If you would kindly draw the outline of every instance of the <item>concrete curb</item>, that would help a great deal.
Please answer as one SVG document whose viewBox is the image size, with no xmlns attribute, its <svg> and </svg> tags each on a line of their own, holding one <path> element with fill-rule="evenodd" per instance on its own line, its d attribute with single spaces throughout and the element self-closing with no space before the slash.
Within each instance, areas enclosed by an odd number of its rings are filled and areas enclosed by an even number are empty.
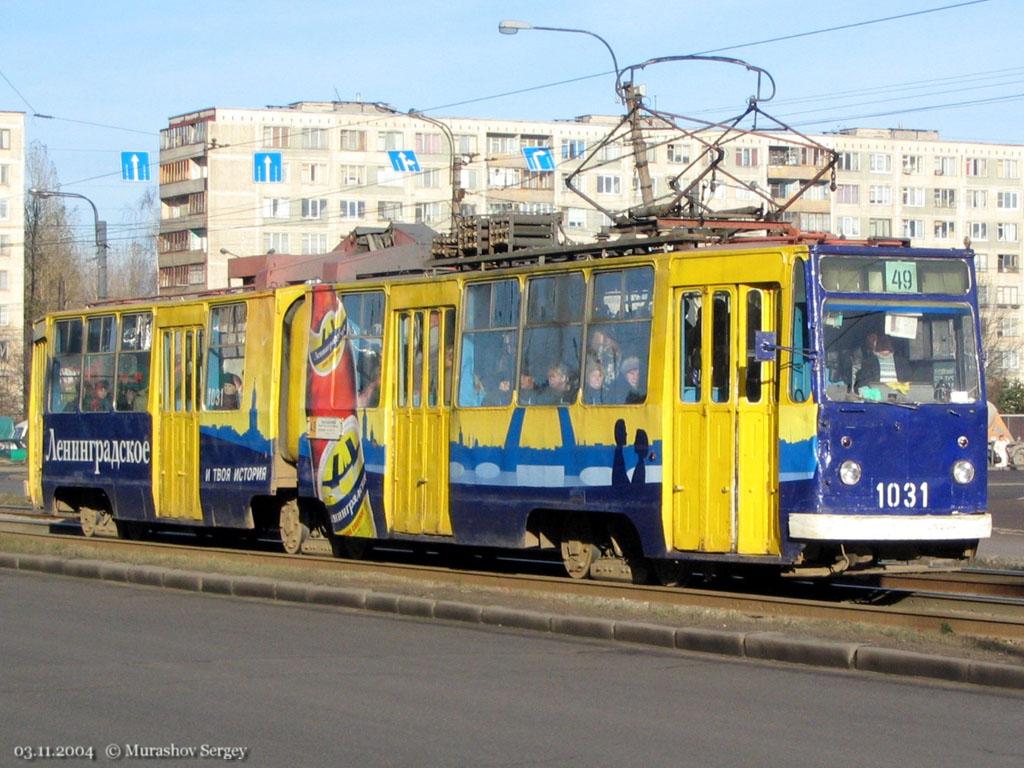
<svg viewBox="0 0 1024 768">
<path fill-rule="evenodd" d="M 355 588 L 320 586 L 246 576 L 233 576 L 93 560 L 66 560 L 53 556 L 27 555 L 0 552 L 0 568 L 30 571 L 195 592 L 374 611 L 396 615 L 477 624 L 734 657 L 973 684 L 983 686 L 1024 690 L 1024 666 L 967 660 L 864 645 L 793 637 L 774 632 L 743 632 L 674 627 L 638 622 L 605 620 L 410 596 Z"/>
</svg>

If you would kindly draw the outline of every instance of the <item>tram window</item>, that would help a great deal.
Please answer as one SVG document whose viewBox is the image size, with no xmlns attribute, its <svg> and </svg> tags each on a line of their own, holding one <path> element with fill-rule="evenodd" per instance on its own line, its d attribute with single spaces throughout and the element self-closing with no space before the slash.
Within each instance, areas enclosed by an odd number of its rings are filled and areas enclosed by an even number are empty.
<svg viewBox="0 0 1024 768">
<path fill-rule="evenodd" d="M 49 411 L 54 413 L 78 411 L 78 406 L 81 382 L 83 339 L 83 324 L 80 318 L 56 321 L 55 333 L 54 356 L 51 365 Z"/>
<path fill-rule="evenodd" d="M 584 371 L 583 402 L 590 404 L 642 404 L 646 399 L 653 286 L 653 270 L 647 267 L 595 273 L 593 277 Z"/>
<path fill-rule="evenodd" d="M 732 366 L 730 337 L 731 329 L 731 295 L 724 291 L 716 291 L 713 296 L 711 394 L 712 402 L 729 402 L 731 395 L 731 370 Z"/>
<path fill-rule="evenodd" d="M 450 407 L 452 403 L 452 398 L 454 371 L 454 356 L 455 314 L 452 309 L 446 309 L 442 311 L 444 335 L 444 387 L 443 402 L 445 407 Z"/>
<path fill-rule="evenodd" d="M 424 339 L 423 314 L 417 311 L 413 317 L 412 360 L 413 364 L 412 381 L 412 392 L 411 403 L 413 407 L 417 408 L 421 406 L 422 400 L 423 373 Z"/>
<path fill-rule="evenodd" d="M 702 295 L 698 292 L 689 292 L 683 295 L 680 320 L 681 326 L 680 338 L 681 382 L 681 390 L 680 394 L 682 402 L 697 402 L 701 400 L 701 379 L 703 326 Z"/>
<path fill-rule="evenodd" d="M 507 406 L 511 401 L 516 375 L 516 357 L 519 339 L 520 301 L 520 288 L 517 280 L 510 279 L 493 282 L 466 285 L 464 305 L 464 325 L 461 343 L 458 403 L 460 407 L 487 406 Z"/>
<path fill-rule="evenodd" d="M 242 391 L 244 384 L 244 375 L 247 311 L 245 302 L 212 307 L 210 317 L 209 346 L 207 352 L 206 408 L 213 410 L 233 410 L 242 407 Z"/>
<path fill-rule="evenodd" d="M 810 337 L 805 276 L 805 262 L 799 258 L 794 265 L 793 282 L 793 314 L 792 319 L 793 329 L 790 382 L 790 397 L 793 402 L 805 402 L 810 394 L 812 367 L 805 351 L 810 343 Z"/>
<path fill-rule="evenodd" d="M 86 330 L 86 352 L 83 369 L 82 412 L 103 412 L 112 410 L 112 384 L 114 377 L 116 342 L 116 318 L 112 315 L 88 318 Z"/>
<path fill-rule="evenodd" d="M 746 356 L 744 382 L 744 395 L 747 401 L 751 403 L 760 402 L 762 386 L 762 362 L 757 360 L 755 347 L 756 333 L 762 329 L 762 293 L 758 290 L 752 290 L 747 294 L 746 309 L 746 337 L 745 344 Z"/>
<path fill-rule="evenodd" d="M 404 407 L 408 404 L 407 388 L 408 384 L 408 359 L 409 337 L 411 325 L 409 313 L 403 313 L 399 319 L 399 340 L 397 374 L 397 385 L 398 405 Z"/>
<path fill-rule="evenodd" d="M 150 364 L 150 353 L 152 337 L 152 317 L 150 313 L 122 315 L 115 390 L 115 406 L 117 411 L 145 411 L 148 395 Z"/>
<path fill-rule="evenodd" d="M 520 359 L 519 402 L 526 404 L 568 404 L 575 400 L 578 388 L 582 353 L 582 334 L 585 284 L 582 273 L 565 274 L 531 278 L 529 285 L 526 325 Z"/>
<path fill-rule="evenodd" d="M 357 404 L 361 407 L 373 408 L 379 406 L 382 363 L 382 347 L 384 304 L 384 295 L 382 291 L 347 294 L 341 298 L 346 314 L 345 333 L 352 353 L 356 380 Z"/>
</svg>

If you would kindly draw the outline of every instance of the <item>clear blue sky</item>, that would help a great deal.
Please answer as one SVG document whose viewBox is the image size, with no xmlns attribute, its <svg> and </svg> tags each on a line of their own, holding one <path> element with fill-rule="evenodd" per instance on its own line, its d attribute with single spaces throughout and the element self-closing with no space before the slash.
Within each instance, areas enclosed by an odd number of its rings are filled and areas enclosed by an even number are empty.
<svg viewBox="0 0 1024 768">
<path fill-rule="evenodd" d="M 597 39 L 537 31 L 499 36 L 497 23 L 504 18 L 527 20 L 536 25 L 585 28 L 608 39 L 622 66 L 653 58 L 738 46 L 719 55 L 743 58 L 771 72 L 779 94 L 765 109 L 810 133 L 857 125 L 938 129 L 947 138 L 1024 143 L 1024 0 L 992 0 L 874 24 L 752 46 L 754 42 L 954 5 L 958 0 L 696 0 L 659 3 L 602 0 L 375 2 L 337 0 L 154 2 L 51 0 L 46 2 L 0 1 L 0 73 L 0 109 L 26 111 L 28 138 L 46 144 L 65 189 L 92 197 L 115 235 L 125 210 L 143 190 L 119 180 L 119 152 L 125 150 L 158 151 L 158 133 L 170 116 L 210 106 L 254 108 L 303 100 L 361 99 L 384 102 L 400 110 L 432 110 L 432 115 L 556 119 L 591 113 L 618 113 L 610 75 L 513 95 L 507 92 L 608 72 L 612 61 Z M 740 112 L 755 83 L 739 68 L 676 64 L 649 70 L 638 77 L 659 109 L 704 117 Z M 34 111 L 57 119 L 30 117 Z"/>
</svg>

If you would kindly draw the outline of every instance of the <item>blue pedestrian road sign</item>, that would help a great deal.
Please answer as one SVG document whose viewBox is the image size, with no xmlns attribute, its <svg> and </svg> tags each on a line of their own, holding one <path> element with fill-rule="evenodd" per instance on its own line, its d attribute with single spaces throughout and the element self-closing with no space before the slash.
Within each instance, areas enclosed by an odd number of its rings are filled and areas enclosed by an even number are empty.
<svg viewBox="0 0 1024 768">
<path fill-rule="evenodd" d="M 523 147 L 522 152 L 524 156 L 528 170 L 535 172 L 554 171 L 556 166 L 554 156 L 550 147 Z"/>
<path fill-rule="evenodd" d="M 126 181 L 150 181 L 149 152 L 126 151 L 121 153 L 121 165 L 122 179 Z"/>
<path fill-rule="evenodd" d="M 418 160 L 414 151 L 410 150 L 394 150 L 388 152 L 389 158 L 394 171 L 401 172 L 420 172 L 421 169 Z"/>
<path fill-rule="evenodd" d="M 283 181 L 282 164 L 282 154 L 279 152 L 258 152 L 253 154 L 253 180 L 257 183 L 279 183 Z"/>
</svg>

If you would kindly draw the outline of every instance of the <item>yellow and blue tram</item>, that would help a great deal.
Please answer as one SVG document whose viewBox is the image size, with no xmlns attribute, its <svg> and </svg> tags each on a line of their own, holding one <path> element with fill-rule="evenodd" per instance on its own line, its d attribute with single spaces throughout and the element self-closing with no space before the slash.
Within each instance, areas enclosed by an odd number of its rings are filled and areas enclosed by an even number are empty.
<svg viewBox="0 0 1024 768">
<path fill-rule="evenodd" d="M 109 305 L 49 315 L 34 325 L 30 444 L 30 490 L 36 506 L 77 511 L 88 534 L 106 523 L 127 537 L 161 526 L 279 531 L 286 551 L 297 552 L 319 537 L 348 553 L 371 541 L 398 540 L 514 549 L 553 548 L 574 577 L 677 580 L 693 568 L 762 564 L 784 572 L 826 575 L 849 569 L 882 569 L 969 558 L 992 527 L 986 508 L 986 411 L 975 278 L 971 253 L 812 241 L 762 241 L 698 248 L 635 248 L 632 255 L 535 260 L 508 267 L 204 295 L 167 302 Z"/>
</svg>

